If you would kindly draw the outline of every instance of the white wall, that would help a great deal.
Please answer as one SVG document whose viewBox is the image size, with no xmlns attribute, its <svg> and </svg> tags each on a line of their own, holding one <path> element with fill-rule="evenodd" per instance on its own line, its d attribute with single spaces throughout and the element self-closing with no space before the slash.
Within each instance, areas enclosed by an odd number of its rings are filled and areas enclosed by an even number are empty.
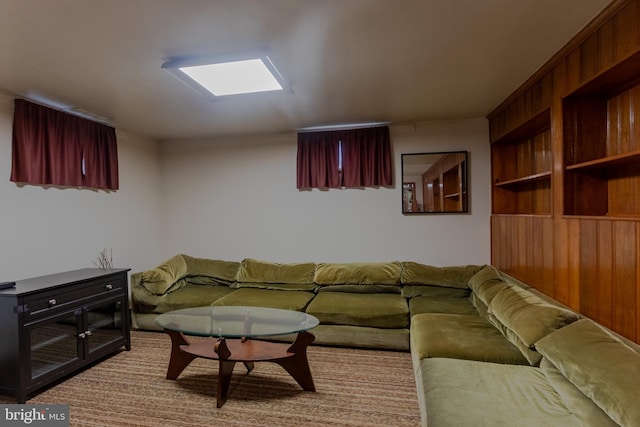
<svg viewBox="0 0 640 427">
<path fill-rule="evenodd" d="M 130 267 L 134 271 L 150 268 L 157 264 L 160 253 L 161 212 L 159 173 L 159 150 L 156 142 L 118 132 L 120 190 L 111 193 L 82 189 L 45 188 L 38 186 L 19 186 L 10 181 L 13 108 L 13 100 L 5 95 L 0 96 L 0 281 L 15 280 L 80 268 L 94 267 L 93 263 L 103 248 L 112 249 L 115 267 Z"/>
<path fill-rule="evenodd" d="M 490 262 L 490 166 L 488 125 L 486 119 L 432 122 L 390 127 L 395 163 L 395 188 L 342 189 L 302 191 L 296 190 L 296 135 L 233 139 L 222 141 L 171 141 L 162 144 L 164 259 L 180 252 L 194 256 L 234 260 L 250 257 L 276 262 L 331 261 L 351 262 L 366 261 L 412 260 L 434 265 L 481 264 Z M 401 215 L 400 154 L 450 150 L 469 150 L 470 214 Z"/>
<path fill-rule="evenodd" d="M 296 138 L 295 134 L 216 141 L 176 141 L 162 144 L 160 150 L 155 142 L 118 131 L 120 189 L 115 192 L 21 186 L 9 181 L 11 166 L 11 127 L 14 107 L 10 98 L 0 95 L 0 281 L 13 280 L 90 266 L 103 248 L 113 249 L 114 265 L 138 271 L 150 268 L 176 253 L 232 260 L 250 257 L 278 262 L 325 261 L 369 261 L 412 260 L 435 265 L 490 262 L 489 213 L 490 209 L 489 147 L 486 119 L 432 122 L 390 127 L 395 161 L 395 188 L 298 191 L 295 186 Z M 400 154 L 447 150 L 469 150 L 470 214 L 446 215 L 401 215 Z"/>
</svg>

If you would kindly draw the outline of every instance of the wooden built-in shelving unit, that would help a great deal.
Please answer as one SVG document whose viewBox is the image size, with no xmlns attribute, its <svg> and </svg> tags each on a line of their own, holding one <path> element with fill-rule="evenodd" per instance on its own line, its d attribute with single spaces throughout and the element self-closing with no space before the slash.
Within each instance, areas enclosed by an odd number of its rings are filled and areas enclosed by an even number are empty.
<svg viewBox="0 0 640 427">
<path fill-rule="evenodd" d="M 492 143 L 492 169 L 493 185 L 492 198 L 493 214 L 536 214 L 549 215 L 551 211 L 551 193 L 550 189 L 551 177 L 550 111 L 546 108 Z"/>
<path fill-rule="evenodd" d="M 615 0 L 520 88 L 489 115 L 492 169 L 492 263 L 497 267 L 636 342 L 640 342 L 640 0 Z"/>
<path fill-rule="evenodd" d="M 635 124 L 640 122 L 640 88 L 638 84 L 640 77 L 640 53 L 635 53 L 582 85 L 571 94 L 563 99 L 565 176 L 565 215 L 613 216 L 640 216 L 640 128 Z"/>
</svg>

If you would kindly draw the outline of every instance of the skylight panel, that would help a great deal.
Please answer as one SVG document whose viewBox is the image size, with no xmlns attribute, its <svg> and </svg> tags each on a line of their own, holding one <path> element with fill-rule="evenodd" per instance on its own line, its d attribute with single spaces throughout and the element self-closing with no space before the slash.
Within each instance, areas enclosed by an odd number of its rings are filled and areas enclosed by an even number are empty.
<svg viewBox="0 0 640 427">
<path fill-rule="evenodd" d="M 224 63 L 185 67 L 179 69 L 209 91 L 216 96 L 222 96 L 280 90 L 284 89 L 261 59 L 246 60 Z"/>
<path fill-rule="evenodd" d="M 165 63 L 162 67 L 176 76 L 192 87 L 214 98 L 235 95 L 286 90 L 282 77 L 267 55 L 255 55 L 239 58 L 235 58 L 225 61 L 205 58 L 201 59 L 176 60 Z"/>
</svg>

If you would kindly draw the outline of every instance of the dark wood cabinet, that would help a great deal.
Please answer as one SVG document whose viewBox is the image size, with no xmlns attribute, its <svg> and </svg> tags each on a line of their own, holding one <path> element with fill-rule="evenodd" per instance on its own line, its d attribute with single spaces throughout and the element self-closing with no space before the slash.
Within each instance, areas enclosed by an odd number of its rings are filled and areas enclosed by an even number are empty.
<svg viewBox="0 0 640 427">
<path fill-rule="evenodd" d="M 17 281 L 15 288 L 0 290 L 0 332 L 2 343 L 0 350 L 0 393 L 15 395 L 18 403 L 24 403 L 29 395 L 122 348 L 130 350 L 130 322 L 129 317 L 127 269 L 107 269 L 89 268 Z"/>
</svg>

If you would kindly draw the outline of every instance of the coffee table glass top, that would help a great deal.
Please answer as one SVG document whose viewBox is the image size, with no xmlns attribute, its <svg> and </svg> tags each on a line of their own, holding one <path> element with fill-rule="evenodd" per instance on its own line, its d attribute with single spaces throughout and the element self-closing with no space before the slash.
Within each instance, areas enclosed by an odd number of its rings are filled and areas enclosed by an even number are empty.
<svg viewBox="0 0 640 427">
<path fill-rule="evenodd" d="M 255 337 L 262 337 L 295 333 L 310 330 L 318 325 L 319 321 L 316 317 L 302 312 L 287 310 L 259 307 L 237 306 L 206 306 L 176 310 L 159 315 L 156 319 L 156 323 L 163 328 L 195 336 L 206 336 L 230 338 Z"/>
</svg>

